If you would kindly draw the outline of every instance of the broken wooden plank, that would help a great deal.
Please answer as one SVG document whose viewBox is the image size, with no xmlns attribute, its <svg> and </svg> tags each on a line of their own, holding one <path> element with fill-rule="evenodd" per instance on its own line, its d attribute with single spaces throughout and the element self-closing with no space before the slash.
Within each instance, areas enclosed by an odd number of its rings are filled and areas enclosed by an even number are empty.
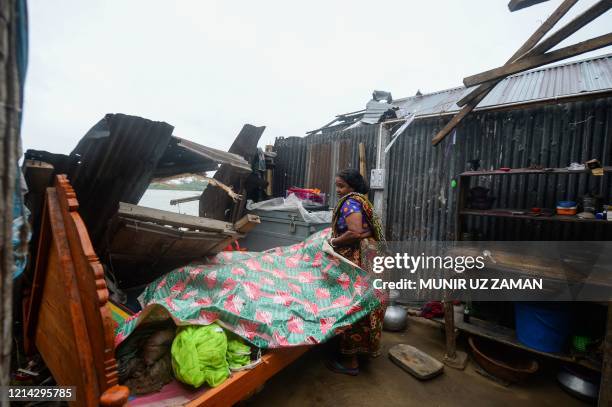
<svg viewBox="0 0 612 407">
<path fill-rule="evenodd" d="M 549 0 L 511 0 L 508 4 L 508 9 L 512 12 L 514 12 L 522 9 L 527 8 L 540 3 L 548 1 Z"/>
<path fill-rule="evenodd" d="M 480 85 L 457 103 L 460 106 L 464 106 L 456 116 L 433 138 L 432 143 L 435 146 L 449 134 L 486 96 L 501 80 L 489 82 Z M 526 52 L 534 47 L 544 36 L 569 10 L 578 0 L 565 0 L 555 11 L 528 39 L 513 55 L 506 63 L 506 65 L 520 58 Z"/>
<path fill-rule="evenodd" d="M 119 206 L 118 215 L 159 224 L 163 224 L 197 230 L 212 231 L 227 233 L 235 233 L 231 224 L 223 221 L 189 215 L 181 214 L 120 202 Z"/>
<path fill-rule="evenodd" d="M 206 188 L 203 193 L 200 202 L 199 212 L 200 216 L 213 219 L 226 220 L 230 218 L 225 211 L 233 206 L 233 200 L 228 197 L 226 193 L 216 188 Z M 248 162 L 257 149 L 257 145 L 262 134 L 266 126 L 256 127 L 246 123 L 229 149 L 229 152 L 244 157 Z M 233 191 L 240 192 L 241 182 L 248 176 L 243 172 L 239 172 L 224 163 L 215 174 L 214 179 L 228 186 L 232 187 Z"/>
<path fill-rule="evenodd" d="M 236 222 L 234 225 L 235 230 L 241 233 L 247 233 L 251 230 L 257 225 L 261 223 L 260 217 L 256 215 L 252 214 L 247 214 Z"/>
<path fill-rule="evenodd" d="M 513 55 L 513 62 L 528 56 L 532 56 L 542 54 L 548 51 L 607 11 L 612 7 L 612 0 L 600 0 L 550 36 L 541 43 L 537 45 L 534 44 L 533 48 L 527 49 L 522 48 Z M 549 18 L 544 24 L 548 25 L 552 22 L 551 28 L 569 9 L 567 2 L 563 2 L 559 7 Z M 469 97 L 469 95 L 459 101 L 458 105 L 462 106 Z M 482 87 L 481 90 L 474 90 L 471 94 L 482 91 Z M 519 51 L 523 51 L 522 55 Z"/>
<path fill-rule="evenodd" d="M 465 86 L 474 86 L 488 81 L 495 80 L 514 74 L 572 57 L 602 48 L 612 44 L 612 32 L 604 35 L 600 36 L 565 47 L 545 54 L 529 56 L 521 59 L 509 65 L 497 68 L 465 78 L 464 81 Z"/>
<path fill-rule="evenodd" d="M 579 0 L 565 0 L 547 19 L 504 64 L 507 65 L 513 62 L 532 49 L 556 24 L 577 2 Z M 465 105 L 471 100 L 472 100 L 478 95 L 493 89 L 500 81 L 496 81 L 491 83 L 482 84 L 458 101 L 457 105 L 461 107 Z M 550 49 L 546 49 L 542 51 L 545 52 Z"/>
<path fill-rule="evenodd" d="M 420 380 L 426 380 L 435 377 L 443 372 L 444 366 L 441 362 L 424 352 L 414 347 L 407 344 L 399 344 L 389 348 L 389 356 L 392 361 L 400 367 L 415 377 Z"/>
<path fill-rule="evenodd" d="M 547 52 L 567 38 L 612 8 L 612 0 L 599 0 L 599 1 L 586 10 L 564 26 L 559 29 L 550 36 L 537 45 L 529 51 L 523 56 L 531 56 Z"/>
<path fill-rule="evenodd" d="M 449 134 L 450 134 L 455 127 L 482 101 L 488 92 L 484 92 L 471 101 L 465 106 L 448 122 L 442 130 L 440 130 L 432 140 L 432 145 L 436 146 L 439 143 Z"/>
</svg>

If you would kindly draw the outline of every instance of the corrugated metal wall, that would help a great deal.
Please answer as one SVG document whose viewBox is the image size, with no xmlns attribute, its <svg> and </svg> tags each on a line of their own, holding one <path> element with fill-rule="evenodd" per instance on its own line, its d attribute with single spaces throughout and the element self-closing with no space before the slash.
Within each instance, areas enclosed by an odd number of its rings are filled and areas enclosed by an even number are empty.
<svg viewBox="0 0 612 407">
<path fill-rule="evenodd" d="M 373 167 L 375 169 L 377 146 L 378 126 L 365 126 L 341 132 L 314 135 L 303 137 L 278 138 L 273 149 L 277 152 L 276 164 L 273 180 L 273 196 L 284 196 L 286 189 L 292 186 L 314 188 L 318 188 L 325 192 L 330 194 L 330 205 L 335 204 L 335 199 L 333 187 L 333 175 L 340 169 L 350 167 L 359 169 L 359 143 L 364 143 L 366 154 L 366 165 L 368 175 Z"/>
<path fill-rule="evenodd" d="M 388 153 L 387 236 L 388 240 L 454 240 L 455 207 L 457 192 L 450 182 L 466 169 L 468 160 L 480 158 L 482 168 L 493 169 L 502 167 L 521 168 L 534 164 L 546 167 L 564 167 L 573 161 L 582 162 L 596 157 L 605 165 L 612 166 L 612 97 L 539 106 L 513 110 L 472 114 L 458 129 L 455 137 L 450 136 L 436 147 L 432 147 L 431 138 L 450 118 L 417 119 L 400 137 Z M 612 176 L 596 177 L 584 174 L 566 175 L 480 176 L 477 183 L 491 188 L 496 199 L 494 206 L 504 208 L 554 207 L 556 200 L 578 198 L 582 195 L 593 191 L 608 199 L 612 198 Z M 369 171 L 375 162 L 377 134 L 378 126 L 369 126 L 338 133 L 277 140 L 278 166 L 275 172 L 274 192 L 277 196 L 289 185 L 304 185 L 307 172 L 307 146 L 318 143 L 338 143 L 349 138 L 353 140 L 351 166 L 358 167 L 358 143 L 365 141 Z M 542 221 L 484 218 L 470 218 L 468 228 L 482 233 L 482 238 L 490 240 L 561 240 L 612 239 L 612 227 L 601 225 L 560 224 Z"/>
</svg>

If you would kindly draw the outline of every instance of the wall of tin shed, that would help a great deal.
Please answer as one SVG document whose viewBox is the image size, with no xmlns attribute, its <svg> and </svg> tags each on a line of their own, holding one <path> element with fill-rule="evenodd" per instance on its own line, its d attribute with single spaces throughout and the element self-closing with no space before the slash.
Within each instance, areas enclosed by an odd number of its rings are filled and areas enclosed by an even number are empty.
<svg viewBox="0 0 612 407">
<path fill-rule="evenodd" d="M 387 236 L 388 240 L 454 240 L 455 210 L 457 191 L 451 187 L 451 181 L 467 168 L 468 160 L 480 158 L 482 168 L 491 169 L 503 167 L 520 168 L 535 164 L 547 167 L 564 167 L 574 161 L 582 162 L 596 157 L 605 165 L 612 166 L 612 97 L 503 111 L 472 114 L 458 129 L 455 137 L 450 136 L 436 147 L 432 147 L 430 140 L 449 118 L 418 119 L 399 138 L 388 153 Z M 358 143 L 365 142 L 368 174 L 375 164 L 378 126 L 372 125 L 346 131 L 300 138 L 276 139 L 277 166 L 274 172 L 274 196 L 281 196 L 289 186 L 318 187 L 329 185 L 335 170 L 344 166 L 359 167 Z M 477 184 L 491 188 L 496 199 L 494 207 L 509 208 L 554 207 L 557 200 L 576 199 L 588 192 L 599 193 L 612 205 L 612 176 L 595 177 L 584 174 L 568 175 L 488 176 L 479 178 Z M 612 239 L 612 228 L 607 225 L 592 226 L 506 219 L 469 218 L 469 229 L 482 233 L 483 238 L 505 240 Z"/>
<path fill-rule="evenodd" d="M 458 190 L 451 188 L 451 180 L 466 169 L 468 160 L 479 158 L 483 169 L 494 169 L 502 167 L 520 168 L 535 164 L 551 167 L 565 167 L 571 162 L 582 162 L 596 157 L 605 165 L 612 166 L 612 97 L 593 100 L 496 112 L 474 114 L 459 127 L 455 137 L 449 136 L 436 147 L 432 147 L 430 140 L 448 119 L 423 119 L 415 121 L 396 142 L 388 154 L 388 182 L 387 235 L 388 240 L 454 240 L 455 208 Z M 601 195 L 612 204 L 612 176 L 595 177 L 585 174 L 567 175 L 512 175 L 479 177 L 477 184 L 489 187 L 496 199 L 493 207 L 508 208 L 554 207 L 557 200 L 576 200 L 584 194 L 593 191 Z M 482 234 L 484 240 L 583 240 L 612 239 L 612 227 L 605 225 L 563 224 L 539 221 L 470 217 L 467 228 Z"/>
<path fill-rule="evenodd" d="M 333 187 L 334 175 L 337 171 L 349 167 L 359 169 L 359 144 L 364 142 L 366 155 L 366 164 L 368 179 L 371 169 L 375 167 L 376 161 L 378 134 L 378 126 L 365 126 L 345 131 L 301 137 L 280 138 L 275 141 L 274 151 L 277 152 L 276 165 L 273 175 L 273 196 L 284 196 L 286 190 L 292 186 L 310 188 L 318 188 L 330 195 L 328 202 L 332 206 L 336 201 L 335 193 Z"/>
</svg>

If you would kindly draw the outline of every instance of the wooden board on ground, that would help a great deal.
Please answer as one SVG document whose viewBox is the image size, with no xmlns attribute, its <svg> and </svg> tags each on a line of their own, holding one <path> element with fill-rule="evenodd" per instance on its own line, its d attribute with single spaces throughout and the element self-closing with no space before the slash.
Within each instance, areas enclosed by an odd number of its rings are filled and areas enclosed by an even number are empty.
<svg viewBox="0 0 612 407">
<path fill-rule="evenodd" d="M 406 371 L 415 377 L 420 380 L 425 380 L 430 379 L 442 373 L 445 366 L 441 362 L 429 355 L 410 345 L 404 344 L 399 344 L 392 347 L 389 351 L 389 356 L 392 361 Z"/>
</svg>

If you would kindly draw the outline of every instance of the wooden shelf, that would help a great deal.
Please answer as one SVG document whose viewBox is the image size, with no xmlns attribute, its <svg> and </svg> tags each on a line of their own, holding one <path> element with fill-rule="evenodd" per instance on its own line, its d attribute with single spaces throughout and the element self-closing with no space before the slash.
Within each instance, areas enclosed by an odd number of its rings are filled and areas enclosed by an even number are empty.
<svg viewBox="0 0 612 407">
<path fill-rule="evenodd" d="M 561 168 L 539 169 L 519 168 L 517 169 L 511 169 L 510 171 L 492 170 L 470 171 L 459 174 L 463 177 L 479 176 L 490 175 L 517 175 L 540 174 L 590 174 L 590 170 L 569 170 L 565 168 Z M 606 167 L 603 167 L 604 173 L 611 173 L 612 171 L 611 165 Z"/>
<path fill-rule="evenodd" d="M 612 221 L 600 219 L 581 219 L 575 216 L 564 216 L 560 215 L 544 216 L 534 216 L 527 213 L 519 215 L 512 214 L 513 211 L 521 211 L 526 212 L 528 211 L 517 209 L 494 209 L 486 210 L 464 209 L 459 212 L 462 215 L 497 217 L 532 220 L 537 221 L 552 221 L 563 222 L 586 223 L 599 223 L 612 225 Z"/>
<path fill-rule="evenodd" d="M 552 353 L 539 351 L 525 345 L 518 341 L 515 331 L 509 328 L 486 321 L 475 318 L 470 318 L 471 323 L 466 323 L 461 319 L 455 317 L 455 327 L 460 330 L 470 334 L 482 337 L 533 353 L 539 355 L 569 363 L 577 364 L 593 370 L 600 371 L 602 366 L 588 359 L 580 358 L 579 356 L 566 353 Z M 444 318 L 435 318 L 431 320 L 444 325 Z"/>
</svg>

